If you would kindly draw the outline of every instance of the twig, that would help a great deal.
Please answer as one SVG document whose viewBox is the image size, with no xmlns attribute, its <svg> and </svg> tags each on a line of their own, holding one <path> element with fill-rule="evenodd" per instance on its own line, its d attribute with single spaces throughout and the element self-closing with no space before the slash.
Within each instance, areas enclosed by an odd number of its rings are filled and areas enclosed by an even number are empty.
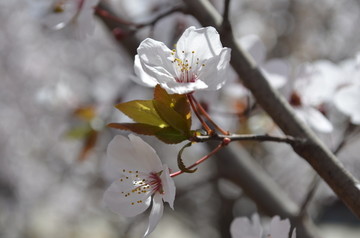
<svg viewBox="0 0 360 238">
<path fill-rule="evenodd" d="M 191 97 L 191 98 L 195 104 L 200 113 L 213 125 L 216 129 L 222 133 L 222 134 L 227 135 L 229 134 L 229 132 L 224 130 L 215 123 L 210 116 L 197 100 L 193 97 L 194 96 L 190 94 L 189 97 Z"/>
<path fill-rule="evenodd" d="M 187 168 L 185 169 L 190 170 L 196 166 L 200 164 L 209 158 L 213 155 L 217 153 L 220 149 L 227 145 L 228 143 L 221 142 L 220 144 L 208 154 L 197 161 L 193 164 L 187 167 Z M 185 172 L 182 170 L 175 172 L 171 174 L 170 173 L 170 177 L 175 177 Z"/>
<path fill-rule="evenodd" d="M 206 131 L 207 133 L 207 134 L 211 135 L 212 134 L 212 130 L 211 129 L 206 123 L 201 116 L 198 111 L 194 101 L 193 102 L 193 97 L 189 94 L 187 94 L 187 97 L 189 101 L 190 105 L 194 112 L 197 117 Z"/>
<path fill-rule="evenodd" d="M 307 142 L 303 139 L 296 138 L 289 136 L 281 137 L 277 137 L 269 135 L 244 134 L 237 134 L 223 135 L 213 134 L 215 135 L 201 136 L 196 136 L 192 138 L 195 142 L 219 141 L 221 141 L 226 138 L 230 139 L 232 141 L 239 141 L 252 140 L 264 142 L 266 141 L 275 142 L 286 143 L 291 145 L 295 145 L 304 143 Z"/>
</svg>

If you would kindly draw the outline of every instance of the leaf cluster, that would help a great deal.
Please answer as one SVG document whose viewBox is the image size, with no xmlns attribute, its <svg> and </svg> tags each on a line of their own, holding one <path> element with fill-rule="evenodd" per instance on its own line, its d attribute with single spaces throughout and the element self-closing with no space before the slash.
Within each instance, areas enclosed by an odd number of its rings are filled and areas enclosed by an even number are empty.
<svg viewBox="0 0 360 238">
<path fill-rule="evenodd" d="M 110 123 L 108 126 L 113 128 L 131 131 L 139 134 L 156 136 L 160 140 L 168 144 L 174 144 L 179 143 L 192 137 L 191 124 L 191 111 L 189 102 L 186 95 L 174 94 L 169 94 L 157 84 L 154 91 L 154 99 L 150 100 L 137 100 L 121 103 L 116 105 L 116 108 L 132 119 L 136 123 Z"/>
</svg>

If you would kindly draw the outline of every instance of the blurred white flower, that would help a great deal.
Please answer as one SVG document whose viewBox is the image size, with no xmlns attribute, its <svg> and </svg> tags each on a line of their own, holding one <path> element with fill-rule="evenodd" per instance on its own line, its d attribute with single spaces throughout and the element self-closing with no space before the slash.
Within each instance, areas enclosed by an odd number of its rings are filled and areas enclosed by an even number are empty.
<svg viewBox="0 0 360 238">
<path fill-rule="evenodd" d="M 343 85 L 340 85 L 340 89 L 338 90 L 333 98 L 335 106 L 344 114 L 350 117 L 350 120 L 353 124 L 360 125 L 360 53 L 358 53 L 355 58 L 345 61 L 342 65 L 344 69 L 347 81 L 344 82 Z"/>
<path fill-rule="evenodd" d="M 175 186 L 173 181 L 169 174 L 169 170 L 167 166 L 162 164 L 154 149 L 140 138 L 134 135 L 129 135 L 129 141 L 126 137 L 118 135 L 109 143 L 107 151 L 107 167 L 111 170 L 117 170 L 119 175 L 118 179 L 108 188 L 104 195 L 104 202 L 112 211 L 121 215 L 129 217 L 135 216 L 143 212 L 149 207 L 152 201 L 152 207 L 149 219 L 149 224 L 144 237 L 150 234 L 155 228 L 163 214 L 163 202 L 167 202 L 173 210 L 175 195 Z"/>
<path fill-rule="evenodd" d="M 135 72 L 138 76 L 135 81 L 141 85 L 153 87 L 158 83 L 169 93 L 185 94 L 198 90 L 218 90 L 224 85 L 227 78 L 226 75 L 229 67 L 230 55 L 231 49 L 222 46 L 218 32 L 212 27 L 201 28 L 189 27 L 181 36 L 176 45 L 176 49 L 170 50 L 164 43 L 148 38 L 143 41 L 137 50 L 138 54 L 135 57 Z"/>
<path fill-rule="evenodd" d="M 342 72 L 341 68 L 328 61 L 322 60 L 310 64 L 304 65 L 299 73 L 299 76 L 294 81 L 289 97 L 289 102 L 293 107 L 297 116 L 305 122 L 316 131 L 324 133 L 330 133 L 334 129 L 332 124 L 325 115 L 326 113 L 326 107 L 333 97 L 336 90 L 343 81 Z"/>
<path fill-rule="evenodd" d="M 64 29 L 68 30 L 72 34 L 79 38 L 83 38 L 93 33 L 95 24 L 93 13 L 94 13 L 94 7 L 98 4 L 100 0 L 42 0 L 38 1 L 32 0 L 28 0 L 38 12 L 41 18 L 41 22 L 46 26 L 54 30 L 59 30 Z"/>
<path fill-rule="evenodd" d="M 334 102 L 337 108 L 346 115 L 350 117 L 350 119 L 353 124 L 360 125 L 360 84 L 355 84 L 340 89 L 337 93 L 334 98 Z"/>
<path fill-rule="evenodd" d="M 252 217 L 251 221 L 246 217 L 238 217 L 233 220 L 230 227 L 230 230 L 232 238 L 262 238 L 263 232 L 263 231 L 258 214 L 253 214 Z"/>
<path fill-rule="evenodd" d="M 279 89 L 283 87 L 286 83 L 289 75 L 289 67 L 288 63 L 284 60 L 280 59 L 273 59 L 266 61 L 265 59 L 266 53 L 266 49 L 263 43 L 260 38 L 256 35 L 248 35 L 239 39 L 238 41 L 242 48 L 246 50 L 253 58 L 264 75 L 273 88 Z"/>
<path fill-rule="evenodd" d="M 260 223 L 260 220 L 258 214 L 254 214 L 251 221 L 246 217 L 239 217 L 233 220 L 231 224 L 230 230 L 232 238 L 263 238 L 263 229 Z M 267 238 L 289 238 L 290 227 L 291 229 L 290 223 L 288 219 L 282 220 L 277 216 L 272 218 L 270 225 L 270 228 L 268 233 Z M 293 230 L 291 238 L 296 238 L 296 229 Z"/>
</svg>

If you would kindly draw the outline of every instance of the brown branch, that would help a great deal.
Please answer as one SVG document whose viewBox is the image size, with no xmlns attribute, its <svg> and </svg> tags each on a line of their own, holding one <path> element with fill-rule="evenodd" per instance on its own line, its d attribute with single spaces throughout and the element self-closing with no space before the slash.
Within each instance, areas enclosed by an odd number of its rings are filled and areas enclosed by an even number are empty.
<svg viewBox="0 0 360 238">
<path fill-rule="evenodd" d="M 294 145 L 306 143 L 306 141 L 302 139 L 298 139 L 290 136 L 280 137 L 279 137 L 268 135 L 245 134 L 235 134 L 225 135 L 213 134 L 215 135 L 201 136 L 196 136 L 191 139 L 196 142 L 218 141 L 222 141 L 226 138 L 230 139 L 232 141 L 247 141 L 251 140 L 254 141 L 267 142 L 265 141 L 271 142 L 288 143 L 286 144 Z"/>
<path fill-rule="evenodd" d="M 224 0 L 224 10 L 222 19 L 223 19 L 221 27 L 221 32 L 223 32 L 229 30 L 231 26 L 230 25 L 229 14 L 230 0 Z"/>
<path fill-rule="evenodd" d="M 231 64 L 242 80 L 244 85 L 251 90 L 257 101 L 262 107 L 273 119 L 285 134 L 298 138 L 304 138 L 308 143 L 293 145 L 294 151 L 306 160 L 325 181 L 354 214 L 360 217 L 360 194 L 359 183 L 343 166 L 335 156 L 331 153 L 308 127 L 296 117 L 291 107 L 285 99 L 271 87 L 252 59 L 246 54 L 236 42 L 231 30 L 226 32 L 222 30 L 222 38 L 224 45 L 232 49 L 232 57 Z M 222 19 L 220 15 L 207 0 L 183 0 L 187 4 L 190 12 L 202 25 L 211 25 L 220 30 Z"/>
</svg>

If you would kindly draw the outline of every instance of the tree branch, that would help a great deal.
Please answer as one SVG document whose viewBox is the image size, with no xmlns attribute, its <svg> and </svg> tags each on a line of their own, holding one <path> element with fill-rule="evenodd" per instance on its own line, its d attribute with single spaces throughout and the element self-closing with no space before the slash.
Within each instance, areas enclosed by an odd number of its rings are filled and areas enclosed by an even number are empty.
<svg viewBox="0 0 360 238">
<path fill-rule="evenodd" d="M 335 156 L 331 153 L 308 127 L 296 117 L 291 107 L 285 99 L 271 87 L 263 75 L 258 69 L 254 62 L 240 47 L 235 40 L 231 30 L 226 32 L 222 31 L 222 38 L 224 45 L 232 49 L 232 57 L 231 64 L 242 80 L 245 86 L 251 90 L 257 101 L 262 107 L 273 119 L 282 130 L 287 134 L 297 138 L 305 138 L 308 143 L 293 145 L 294 151 L 306 160 L 326 182 L 344 203 L 360 218 L 360 184 L 343 166 Z M 183 0 L 188 6 L 190 13 L 203 25 L 211 25 L 219 30 L 221 29 L 222 17 L 207 0 Z"/>
<path fill-rule="evenodd" d="M 266 141 L 273 142 L 286 143 L 291 145 L 295 145 L 305 143 L 305 140 L 301 139 L 294 138 L 290 136 L 280 137 L 278 137 L 267 135 L 243 134 L 235 134 L 225 135 L 213 134 L 215 135 L 203 136 L 195 136 L 192 141 L 198 142 L 217 141 L 221 141 L 225 139 L 226 138 L 230 139 L 232 141 L 239 141 L 252 140 L 264 142 Z"/>
</svg>

